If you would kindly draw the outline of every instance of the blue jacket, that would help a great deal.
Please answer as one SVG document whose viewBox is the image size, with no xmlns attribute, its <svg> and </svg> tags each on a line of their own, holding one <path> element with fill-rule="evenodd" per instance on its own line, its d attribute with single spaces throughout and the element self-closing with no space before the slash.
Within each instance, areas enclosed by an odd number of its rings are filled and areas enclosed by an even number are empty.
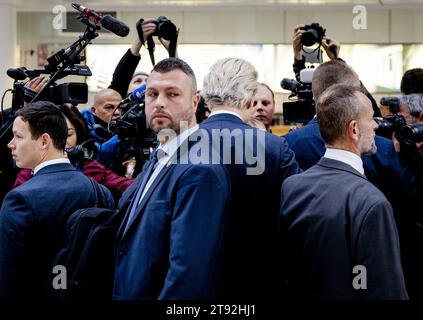
<svg viewBox="0 0 423 320">
<path fill-rule="evenodd" d="M 206 130 L 209 136 L 217 138 L 213 131 L 217 130 L 223 133 L 226 129 L 233 137 L 228 141 L 220 140 L 219 150 L 223 150 L 222 156 L 232 155 L 230 162 L 221 157 L 220 161 L 225 165 L 230 178 L 231 190 L 226 245 L 223 263 L 221 291 L 218 298 L 258 299 L 276 291 L 276 298 L 280 298 L 281 286 L 281 266 L 284 262 L 280 259 L 281 255 L 279 244 L 278 216 L 280 200 L 280 191 L 282 183 L 289 176 L 297 174 L 300 170 L 293 153 L 289 148 L 285 140 L 272 134 L 253 128 L 234 115 L 224 113 L 211 116 L 200 124 L 200 129 Z M 256 166 L 262 168 L 255 173 L 246 171 Z M 253 160 L 252 155 L 257 156 L 257 164 Z"/>
<path fill-rule="evenodd" d="M 226 209 L 229 198 L 229 183 L 223 167 L 218 165 L 173 164 L 164 167 L 144 196 L 134 218 L 125 233 L 131 201 L 145 178 L 146 172 L 151 164 L 149 160 L 142 172 L 123 195 L 119 203 L 119 209 L 127 211 L 117 236 L 113 299 L 120 300 L 165 299 L 214 299 L 217 295 L 224 242 L 224 232 L 226 224 Z"/>
<path fill-rule="evenodd" d="M 69 216 L 78 209 L 92 207 L 95 201 L 95 192 L 89 178 L 79 172 L 70 164 L 54 164 L 41 169 L 30 180 L 9 192 L 6 196 L 0 211 L 0 298 L 13 299 L 37 299 L 41 297 L 46 284 L 47 275 L 52 272 L 49 268 L 54 256 L 58 251 L 65 225 Z M 108 208 L 114 208 L 113 196 L 108 189 L 100 185 L 107 197 Z"/>
<path fill-rule="evenodd" d="M 100 121 L 97 117 L 95 117 L 91 110 L 91 108 L 89 108 L 82 110 L 81 113 L 85 120 L 89 131 L 90 135 L 91 138 L 95 139 L 96 145 L 99 150 L 100 150 L 102 144 L 108 140 L 112 137 L 112 134 L 108 132 L 106 127 L 105 127 L 104 123 L 100 123 L 101 119 Z"/>
</svg>

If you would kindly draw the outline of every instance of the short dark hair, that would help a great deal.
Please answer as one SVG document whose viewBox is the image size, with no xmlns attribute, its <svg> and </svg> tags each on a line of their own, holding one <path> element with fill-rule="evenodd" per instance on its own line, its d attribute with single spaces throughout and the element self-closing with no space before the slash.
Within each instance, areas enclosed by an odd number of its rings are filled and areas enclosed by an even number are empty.
<svg viewBox="0 0 423 320">
<path fill-rule="evenodd" d="M 312 90 L 315 101 L 317 101 L 320 95 L 328 88 L 333 85 L 338 84 L 345 84 L 351 86 L 360 86 L 360 81 L 357 75 L 353 69 L 344 62 L 337 60 L 333 60 L 323 63 L 317 67 L 313 74 L 312 85 Z"/>
<path fill-rule="evenodd" d="M 180 59 L 171 57 L 160 61 L 153 67 L 152 72 L 165 73 L 170 72 L 174 70 L 180 70 L 185 73 L 188 77 L 190 77 L 192 81 L 193 91 L 196 92 L 197 90 L 197 83 L 196 78 L 194 72 L 190 66 L 184 61 Z"/>
<path fill-rule="evenodd" d="M 70 121 L 75 128 L 75 130 L 77 138 L 77 142 L 76 142 L 78 145 L 82 143 L 88 139 L 89 137 L 89 132 L 86 125 L 85 120 L 82 115 L 77 108 L 73 106 L 61 105 L 59 107 L 62 112 L 66 118 Z"/>
<path fill-rule="evenodd" d="M 414 93 L 418 93 L 423 94 L 423 69 L 419 68 L 415 68 L 413 69 L 407 70 L 404 74 L 401 81 L 400 88 L 401 92 L 405 95 L 408 95 Z"/>
<path fill-rule="evenodd" d="M 49 134 L 55 148 L 59 150 L 64 150 L 65 148 L 68 132 L 68 130 L 65 118 L 59 107 L 52 102 L 44 101 L 38 101 L 29 104 L 16 112 L 16 116 L 20 116 L 23 120 L 28 122 L 32 138 L 33 139 L 37 139 L 45 133 Z"/>
<path fill-rule="evenodd" d="M 347 131 L 348 124 L 353 120 L 358 120 L 360 117 L 361 109 L 361 105 L 356 94 L 358 92 L 362 92 L 360 87 L 353 87 L 348 85 L 340 84 L 329 87 L 318 99 L 316 108 L 317 112 L 317 119 L 323 140 L 328 144 L 333 144 L 340 139 L 344 138 Z"/>
</svg>

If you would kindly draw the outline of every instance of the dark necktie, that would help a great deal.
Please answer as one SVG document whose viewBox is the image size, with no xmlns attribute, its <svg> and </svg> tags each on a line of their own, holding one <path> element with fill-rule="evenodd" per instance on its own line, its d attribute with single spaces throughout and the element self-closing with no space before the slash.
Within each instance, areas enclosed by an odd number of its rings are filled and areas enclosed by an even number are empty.
<svg viewBox="0 0 423 320">
<path fill-rule="evenodd" d="M 137 210 L 143 191 L 147 183 L 158 163 L 158 149 L 156 149 L 152 154 L 150 160 L 146 163 L 145 174 L 133 200 L 130 206 L 130 211 L 124 233 L 126 233 L 128 227 L 132 222 L 135 217 L 135 214 Z"/>
</svg>

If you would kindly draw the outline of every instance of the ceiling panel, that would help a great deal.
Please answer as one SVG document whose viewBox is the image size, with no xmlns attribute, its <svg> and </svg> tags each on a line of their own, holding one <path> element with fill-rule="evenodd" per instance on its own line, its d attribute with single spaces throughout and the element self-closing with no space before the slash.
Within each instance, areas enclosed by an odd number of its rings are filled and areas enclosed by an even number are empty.
<svg viewBox="0 0 423 320">
<path fill-rule="evenodd" d="M 423 8 L 423 0 L 327 0 L 89 0 L 85 1 L 81 0 L 6 0 L 0 0 L 0 4 L 9 4 L 16 5 L 18 11 L 50 11 L 55 5 L 62 4 L 71 9 L 71 3 L 75 2 L 90 7 L 97 9 L 110 9 L 123 11 L 138 10 L 157 7 L 180 8 L 186 9 L 193 8 L 214 7 L 218 8 L 225 7 L 254 7 L 257 9 L 264 8 L 283 7 L 296 9 L 307 8 L 314 5 L 320 7 L 333 7 L 350 6 L 356 4 L 362 4 L 371 8 L 378 7 L 382 8 L 386 7 L 405 8 Z"/>
</svg>

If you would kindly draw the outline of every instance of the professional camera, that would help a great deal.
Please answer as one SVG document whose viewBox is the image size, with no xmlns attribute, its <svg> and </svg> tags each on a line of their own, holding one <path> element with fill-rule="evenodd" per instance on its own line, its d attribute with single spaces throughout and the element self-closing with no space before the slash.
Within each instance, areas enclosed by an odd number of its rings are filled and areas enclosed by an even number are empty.
<svg viewBox="0 0 423 320">
<path fill-rule="evenodd" d="M 405 126 L 407 125 L 404 117 L 400 115 L 396 114 L 392 115 L 389 115 L 382 118 L 376 118 L 374 119 L 378 125 L 378 127 L 376 130 L 376 134 L 390 139 L 392 138 L 392 135 L 395 131 L 396 137 L 400 142 L 401 136 L 401 129 Z"/>
<path fill-rule="evenodd" d="M 405 144 L 410 145 L 414 145 L 415 143 L 419 143 L 423 141 L 423 122 L 418 122 L 416 123 L 404 126 L 401 131 L 402 138 Z"/>
<path fill-rule="evenodd" d="M 380 104 L 386 106 L 388 106 L 391 113 L 396 114 L 399 112 L 400 106 L 400 98 L 396 97 L 382 97 L 380 100 Z"/>
<path fill-rule="evenodd" d="M 176 37 L 177 33 L 177 29 L 175 25 L 176 24 L 173 24 L 171 20 L 168 19 L 164 16 L 160 16 L 153 22 L 157 25 L 156 31 L 151 35 L 153 36 L 157 36 L 166 39 L 166 40 L 170 40 Z"/>
<path fill-rule="evenodd" d="M 98 150 L 95 144 L 95 140 L 94 139 L 90 139 L 90 140 L 85 141 L 79 145 L 77 145 L 74 147 L 65 149 L 68 158 L 71 163 L 75 166 L 77 166 L 86 160 L 97 160 L 99 155 Z"/>
<path fill-rule="evenodd" d="M 321 43 L 322 41 L 326 31 L 319 23 L 314 22 L 309 25 L 305 25 L 302 29 L 305 30 L 301 38 L 301 41 L 303 45 L 308 47 L 312 46 L 316 43 L 322 44 Z"/>
<path fill-rule="evenodd" d="M 389 115 L 382 118 L 376 118 L 374 119 L 378 125 L 376 132 L 376 134 L 387 138 L 391 139 L 394 132 L 398 141 L 402 142 L 402 128 L 407 125 L 406 121 L 404 117 L 398 114 L 399 110 L 399 97 L 382 97 L 379 104 L 383 105 L 388 106 L 390 111 L 393 115 Z"/>
<path fill-rule="evenodd" d="M 152 37 L 157 36 L 165 39 L 170 41 L 169 46 L 169 57 L 176 57 L 176 50 L 178 34 L 177 27 L 172 22 L 172 21 L 163 16 L 159 16 L 154 22 L 156 25 L 156 31 L 145 39 L 143 35 L 142 26 L 143 19 L 138 20 L 136 24 L 137 33 L 140 40 L 142 44 L 145 44 L 145 41 L 147 41 L 147 46 L 149 53 L 150 59 L 154 67 L 155 62 L 154 53 L 155 45 L 154 41 Z"/>
<path fill-rule="evenodd" d="M 308 68 L 300 71 L 300 81 L 284 78 L 281 82 L 281 87 L 286 90 L 290 90 L 291 94 L 288 98 L 290 101 L 295 96 L 298 100 L 283 103 L 283 114 L 284 124 L 300 123 L 305 124 L 311 120 L 315 114 L 315 105 L 312 92 L 312 85 L 311 83 L 314 70 L 313 68 Z"/>
<path fill-rule="evenodd" d="M 123 114 L 121 117 L 116 120 L 116 124 L 114 129 L 118 136 L 122 140 L 128 140 L 135 141 L 140 144 L 143 148 L 155 147 L 157 142 L 157 138 L 154 132 L 149 128 L 148 129 L 145 111 L 144 104 L 138 103 L 129 103 L 124 105 L 122 110 Z"/>
</svg>

